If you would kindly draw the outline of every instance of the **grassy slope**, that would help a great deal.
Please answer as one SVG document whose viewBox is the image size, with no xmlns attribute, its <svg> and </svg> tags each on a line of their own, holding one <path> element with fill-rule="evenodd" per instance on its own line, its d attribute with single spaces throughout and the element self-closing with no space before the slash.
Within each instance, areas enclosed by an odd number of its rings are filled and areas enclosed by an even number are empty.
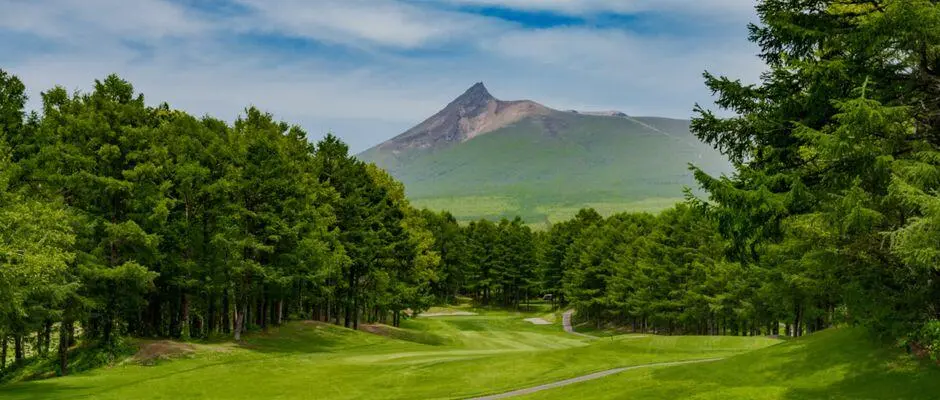
<svg viewBox="0 0 940 400">
<path fill-rule="evenodd" d="M 333 398 L 338 399 L 453 398 L 501 391 L 558 380 L 613 367 L 663 361 L 718 357 L 737 353 L 772 344 L 774 340 L 758 338 L 647 337 L 624 337 L 589 342 L 562 332 L 559 325 L 537 326 L 521 321 L 532 314 L 489 312 L 481 316 L 421 318 L 406 322 L 402 331 L 393 339 L 321 324 L 293 323 L 266 334 L 251 336 L 244 347 L 206 346 L 194 355 L 149 366 L 127 364 L 68 377 L 0 386 L 0 399 L 48 399 L 86 397 L 105 399 L 250 398 Z"/>
<path fill-rule="evenodd" d="M 714 363 L 631 371 L 594 381 L 581 383 L 525 397 L 527 399 L 559 399 L 576 398 L 609 399 L 633 398 L 648 400 L 684 398 L 682 399 L 936 399 L 940 394 L 940 368 L 926 365 L 895 349 L 875 345 L 862 329 L 834 329 Z"/>
<path fill-rule="evenodd" d="M 396 158 L 386 154 L 366 153 L 362 158 L 376 161 L 404 182 L 409 196 L 417 205 L 449 210 L 463 220 L 479 218 L 521 215 L 529 222 L 557 221 L 568 217 L 583 206 L 593 206 L 608 213 L 619 211 L 655 211 L 670 206 L 683 197 L 682 185 L 694 185 L 686 163 L 693 162 L 713 172 L 726 172 L 727 165 L 716 152 L 696 141 L 688 132 L 688 122 L 653 118 L 632 119 L 557 113 L 547 120 L 529 119 L 456 146 L 428 154 L 417 151 Z"/>
</svg>

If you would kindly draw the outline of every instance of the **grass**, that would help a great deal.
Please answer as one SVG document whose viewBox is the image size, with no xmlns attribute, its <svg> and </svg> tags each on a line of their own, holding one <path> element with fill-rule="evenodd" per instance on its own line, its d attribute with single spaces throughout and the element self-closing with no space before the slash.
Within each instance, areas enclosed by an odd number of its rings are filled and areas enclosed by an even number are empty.
<svg viewBox="0 0 940 400">
<path fill-rule="evenodd" d="M 560 327 L 560 318 L 538 301 L 531 312 L 505 311 L 461 304 L 433 309 L 437 312 L 472 311 L 479 315 L 427 317 L 405 320 L 400 328 L 377 326 L 373 334 L 315 322 L 295 322 L 261 333 L 250 334 L 240 346 L 230 343 L 182 344 L 188 351 L 146 366 L 130 358 L 111 367 L 95 369 L 67 377 L 0 385 L 0 398 L 5 400 L 79 398 L 110 399 L 168 399 L 191 398 L 252 399 L 256 398 L 401 399 L 450 399 L 500 393 L 614 368 L 664 362 L 724 358 L 710 363 L 638 369 L 599 379 L 537 393 L 524 398 L 539 399 L 587 398 L 596 399 L 640 398 L 646 400 L 685 398 L 698 399 L 930 399 L 940 392 L 940 368 L 914 359 L 899 350 L 872 342 L 865 330 L 845 328 L 828 330 L 800 339 L 784 341 L 762 337 L 663 336 L 619 334 L 613 329 L 594 333 L 608 336 L 592 339 L 566 334 Z M 529 317 L 554 318 L 554 325 L 534 325 L 522 320 Z"/>
<path fill-rule="evenodd" d="M 239 346 L 224 345 L 194 346 L 194 352 L 148 366 L 128 361 L 117 365 L 67 377 L 11 384 L 0 386 L 0 399 L 20 399 L 93 398 L 97 399 L 260 398 L 320 398 L 355 399 L 456 398 L 503 391 L 572 377 L 609 368 L 655 362 L 720 357 L 739 353 L 770 345 L 777 341 L 763 338 L 651 337 L 624 336 L 592 341 L 564 333 L 559 325 L 532 325 L 522 318 L 545 315 L 545 310 L 529 313 L 475 309 L 483 314 L 475 316 L 419 318 L 405 321 L 401 329 L 371 334 L 318 323 L 290 323 L 278 329 L 251 335 Z"/>
<path fill-rule="evenodd" d="M 481 216 L 492 215 L 509 215 L 522 209 L 521 203 L 517 200 L 512 198 L 502 197 L 470 196 L 465 196 L 461 197 L 450 197 L 420 198 L 412 199 L 412 205 L 419 208 L 428 208 L 434 210 L 445 210 L 450 211 L 458 220 L 465 221 L 477 219 Z"/>
<path fill-rule="evenodd" d="M 712 399 L 936 399 L 940 390 L 940 368 L 915 360 L 901 351 L 874 343 L 865 330 L 844 328 L 825 331 L 806 337 L 712 363 L 628 371 L 617 375 L 530 395 L 524 399 L 561 399 L 576 398 L 609 399 L 633 398 L 649 400 L 686 398 L 703 400 Z"/>
<path fill-rule="evenodd" d="M 419 208 L 426 208 L 437 211 L 449 211 L 460 223 L 466 223 L 484 218 L 492 219 L 522 217 L 532 228 L 541 228 L 573 218 L 581 209 L 589 207 L 606 217 L 621 212 L 644 212 L 655 213 L 671 207 L 685 199 L 681 197 L 661 198 L 651 198 L 634 201 L 593 201 L 561 203 L 545 203 L 536 201 L 528 203 L 516 198 L 502 197 L 467 196 L 460 197 L 420 198 L 412 199 L 412 205 Z"/>
<path fill-rule="evenodd" d="M 540 119 L 528 119 L 457 145 L 433 151 L 417 149 L 396 154 L 378 154 L 374 149 L 360 155 L 364 159 L 377 162 L 404 183 L 409 197 L 416 205 L 453 212 L 459 220 L 521 216 L 526 222 L 543 225 L 568 218 L 583 207 L 592 206 L 607 214 L 624 211 L 659 211 L 682 199 L 684 186 L 696 186 L 686 164 L 693 163 L 712 173 L 729 172 L 729 165 L 717 151 L 699 142 L 688 132 L 688 121 L 648 118 L 618 118 L 559 113 Z"/>
</svg>

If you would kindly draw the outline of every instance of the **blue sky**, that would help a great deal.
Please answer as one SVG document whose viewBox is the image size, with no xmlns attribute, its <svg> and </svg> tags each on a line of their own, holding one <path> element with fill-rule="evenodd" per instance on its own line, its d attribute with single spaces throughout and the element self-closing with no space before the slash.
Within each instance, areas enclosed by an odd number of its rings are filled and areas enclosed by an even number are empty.
<svg viewBox="0 0 940 400">
<path fill-rule="evenodd" d="M 755 20 L 752 0 L 737 0 L 0 0 L 0 67 L 21 77 L 30 89 L 31 107 L 36 107 L 40 92 L 58 84 L 72 90 L 89 90 L 94 80 L 115 72 L 132 83 L 154 104 L 164 101 L 197 115 L 208 114 L 232 121 L 246 106 L 255 105 L 307 130 L 313 140 L 332 130 L 357 152 L 392 137 L 434 113 L 474 83 L 482 80 L 496 97 L 504 99 L 532 99 L 557 109 L 618 110 L 631 114 L 687 118 L 694 103 L 711 104 L 710 94 L 701 82 L 704 69 L 755 83 L 764 67 L 755 56 L 756 48 L 746 41 L 746 24 Z"/>
</svg>

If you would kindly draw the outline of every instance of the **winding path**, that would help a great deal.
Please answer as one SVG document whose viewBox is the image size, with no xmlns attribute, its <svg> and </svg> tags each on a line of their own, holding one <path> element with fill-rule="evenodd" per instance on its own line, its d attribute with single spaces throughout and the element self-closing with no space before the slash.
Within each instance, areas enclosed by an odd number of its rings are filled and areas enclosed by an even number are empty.
<svg viewBox="0 0 940 400">
<path fill-rule="evenodd" d="M 551 383 L 513 391 L 492 395 L 467 399 L 470 400 L 493 400 L 525 395 L 541 391 L 565 386 L 577 383 L 601 378 L 629 370 L 656 367 L 674 366 L 678 365 L 709 362 L 721 360 L 721 358 L 708 359 L 670 362 L 657 363 L 618 368 L 594 373 Z"/>
<path fill-rule="evenodd" d="M 617 368 L 593 373 L 573 378 L 527 388 L 486 396 L 471 398 L 467 400 L 492 400 L 501 399 L 530 394 L 541 391 L 552 389 L 586 381 L 598 379 L 630 370 L 655 367 L 662 367 L 688 364 L 709 362 L 721 360 L 723 358 L 707 359 L 667 362 L 647 364 Z M 563 327 L 565 332 L 587 338 L 594 339 L 598 339 L 597 337 L 577 332 L 573 329 L 572 322 L 572 316 L 575 310 L 571 309 L 564 312 L 562 321 Z"/>
<path fill-rule="evenodd" d="M 572 316 L 575 310 L 571 309 L 564 312 L 562 321 L 564 330 L 565 332 L 587 338 L 593 339 L 597 339 L 597 337 L 577 332 L 573 329 L 572 322 Z"/>
</svg>

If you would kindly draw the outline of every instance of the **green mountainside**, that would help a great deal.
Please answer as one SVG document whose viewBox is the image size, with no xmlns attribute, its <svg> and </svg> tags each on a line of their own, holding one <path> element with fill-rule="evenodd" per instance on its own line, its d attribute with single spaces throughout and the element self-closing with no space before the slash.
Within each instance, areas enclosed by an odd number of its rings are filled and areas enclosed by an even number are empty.
<svg viewBox="0 0 940 400">
<path fill-rule="evenodd" d="M 408 195 L 417 206 L 450 210 L 461 220 L 521 215 L 530 223 L 553 222 L 571 217 L 579 208 L 591 206 L 606 214 L 621 211 L 655 211 L 669 206 L 683 197 L 683 186 L 695 186 L 687 163 L 692 163 L 714 173 L 730 171 L 730 166 L 719 153 L 689 134 L 689 121 L 649 117 L 630 117 L 620 113 L 590 114 L 555 110 L 530 102 L 503 102 L 493 98 L 478 84 L 439 113 L 412 130 L 364 152 L 359 157 L 383 167 L 405 184 Z M 509 109 L 515 104 L 528 104 L 528 112 L 516 112 L 502 125 L 488 123 L 516 110 Z M 488 126 L 489 131 L 461 133 L 461 129 L 474 124 Z M 479 111 L 496 110 L 481 117 Z"/>
</svg>

